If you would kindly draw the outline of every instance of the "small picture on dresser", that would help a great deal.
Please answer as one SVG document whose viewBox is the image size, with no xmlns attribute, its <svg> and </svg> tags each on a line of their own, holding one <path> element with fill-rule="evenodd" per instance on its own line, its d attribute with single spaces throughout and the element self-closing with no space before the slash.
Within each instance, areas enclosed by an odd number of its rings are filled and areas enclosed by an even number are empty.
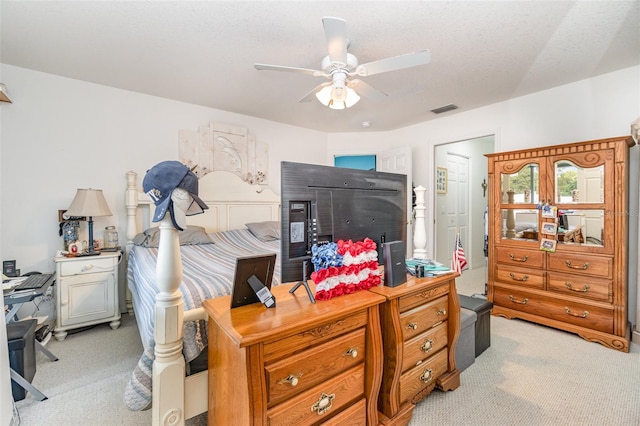
<svg viewBox="0 0 640 426">
<path fill-rule="evenodd" d="M 540 248 L 541 250 L 549 252 L 555 252 L 556 248 L 556 240 L 544 238 L 541 241 Z"/>
<path fill-rule="evenodd" d="M 555 236 L 557 233 L 557 225 L 554 223 L 548 222 L 544 222 L 542 225 L 542 233 L 547 235 L 551 235 Z"/>
</svg>

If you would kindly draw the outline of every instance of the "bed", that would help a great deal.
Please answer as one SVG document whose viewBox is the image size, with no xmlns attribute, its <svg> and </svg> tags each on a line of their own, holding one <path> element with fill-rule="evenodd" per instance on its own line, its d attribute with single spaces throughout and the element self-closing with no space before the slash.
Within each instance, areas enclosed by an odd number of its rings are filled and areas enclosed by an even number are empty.
<svg viewBox="0 0 640 426">
<path fill-rule="evenodd" d="M 154 206 L 139 188 L 137 173 L 128 172 L 125 202 L 127 213 L 127 310 L 136 316 L 144 351 L 125 392 L 125 402 L 130 409 L 139 410 L 151 407 L 153 424 L 182 424 L 184 420 L 207 411 L 207 370 L 196 372 L 207 346 L 206 315 L 200 306 L 203 300 L 230 294 L 236 257 L 267 253 L 280 253 L 276 222 L 280 220 L 280 197 L 265 187 L 248 184 L 231 172 L 215 171 L 202 176 L 199 181 L 199 196 L 209 207 L 205 214 L 188 217 L 188 230 L 179 233 L 172 225 L 168 215 L 155 229 L 150 220 Z M 279 262 L 277 262 L 273 285 L 279 284 Z M 244 224 L 251 224 L 249 230 Z"/>
</svg>

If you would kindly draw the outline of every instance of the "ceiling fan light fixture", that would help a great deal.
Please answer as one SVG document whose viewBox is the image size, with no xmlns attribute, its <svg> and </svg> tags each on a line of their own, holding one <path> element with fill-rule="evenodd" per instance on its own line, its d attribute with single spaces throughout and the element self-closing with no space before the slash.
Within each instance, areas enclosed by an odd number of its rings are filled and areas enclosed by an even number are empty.
<svg viewBox="0 0 640 426">
<path fill-rule="evenodd" d="M 324 87 L 316 93 L 316 98 L 324 105 L 330 108 L 339 110 L 349 108 L 354 105 L 360 100 L 360 96 L 351 88 L 343 86 L 329 85 Z"/>
<path fill-rule="evenodd" d="M 333 88 L 331 85 L 330 85 L 323 87 L 321 90 L 316 93 L 316 99 L 324 105 L 328 107 L 332 99 L 331 96 Z"/>
</svg>

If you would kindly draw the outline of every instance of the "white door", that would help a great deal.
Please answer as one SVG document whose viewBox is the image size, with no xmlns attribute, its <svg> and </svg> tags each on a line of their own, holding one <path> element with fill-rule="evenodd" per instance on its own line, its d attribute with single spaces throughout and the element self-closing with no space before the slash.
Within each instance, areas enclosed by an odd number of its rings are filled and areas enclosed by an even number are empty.
<svg viewBox="0 0 640 426">
<path fill-rule="evenodd" d="M 412 199 L 413 195 L 412 184 L 412 155 L 410 146 L 376 153 L 376 170 L 386 172 L 401 174 L 407 175 L 407 216 L 406 220 L 407 228 L 407 241 L 406 254 L 408 258 L 413 252 L 412 244 L 413 238 L 412 215 Z"/>
<path fill-rule="evenodd" d="M 459 230 L 466 257 L 470 267 L 471 254 L 468 246 L 469 238 L 469 158 L 458 154 L 446 153 L 446 172 L 447 178 L 446 193 L 436 193 L 436 251 L 436 260 L 448 266 L 451 262 L 456 232 Z"/>
</svg>

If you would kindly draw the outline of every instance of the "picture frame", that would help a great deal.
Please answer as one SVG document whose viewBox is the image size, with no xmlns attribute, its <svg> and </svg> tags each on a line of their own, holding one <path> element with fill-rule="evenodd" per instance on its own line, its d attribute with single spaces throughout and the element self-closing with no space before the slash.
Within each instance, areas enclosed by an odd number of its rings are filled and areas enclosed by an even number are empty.
<svg viewBox="0 0 640 426">
<path fill-rule="evenodd" d="M 557 216 L 557 206 L 552 206 L 546 205 L 542 207 L 542 212 L 541 214 L 543 218 L 556 218 Z"/>
<path fill-rule="evenodd" d="M 548 222 L 543 222 L 542 225 L 542 233 L 546 235 L 553 235 L 553 236 L 557 235 L 557 225 L 556 223 Z"/>
<path fill-rule="evenodd" d="M 436 167 L 436 192 L 439 194 L 447 194 L 448 176 L 448 172 L 447 168 L 441 167 Z"/>
<path fill-rule="evenodd" d="M 540 248 L 541 250 L 549 252 L 554 252 L 556 251 L 556 247 L 557 241 L 554 239 L 543 238 L 541 239 Z"/>
</svg>

